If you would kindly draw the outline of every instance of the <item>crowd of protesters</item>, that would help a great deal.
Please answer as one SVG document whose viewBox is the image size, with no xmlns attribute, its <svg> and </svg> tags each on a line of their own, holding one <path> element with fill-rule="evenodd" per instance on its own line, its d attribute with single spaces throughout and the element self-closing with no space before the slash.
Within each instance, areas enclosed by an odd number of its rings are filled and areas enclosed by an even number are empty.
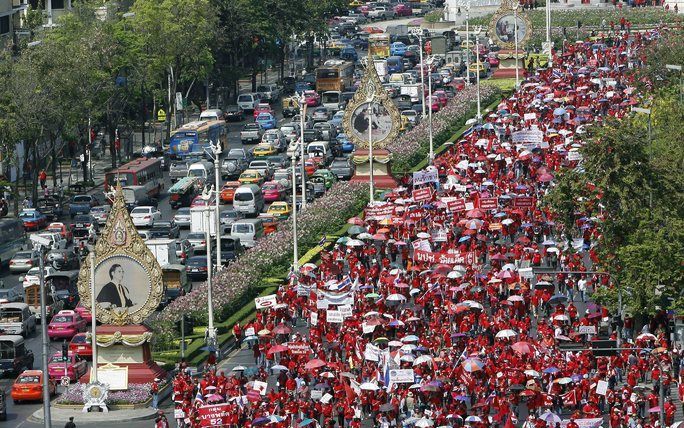
<svg viewBox="0 0 684 428">
<path fill-rule="evenodd" d="M 439 182 L 419 184 L 410 178 L 366 209 L 364 217 L 350 219 L 349 235 L 333 243 L 322 253 L 320 265 L 306 264 L 275 296 L 276 303 L 258 311 L 256 321 L 235 328 L 236 337 L 254 356 L 253 367 L 237 367 L 229 372 L 210 370 L 195 378 L 182 366 L 172 385 L 178 426 L 202 426 L 202 407 L 223 404 L 223 423 L 234 428 L 267 425 L 278 427 L 443 426 L 502 427 L 659 427 L 659 391 L 664 388 L 665 425 L 673 425 L 676 410 L 671 394 L 683 395 L 680 349 L 670 344 L 665 317 L 635 329 L 634 320 L 617 316 L 590 300 L 594 289 L 611 286 L 611 278 L 602 272 L 595 245 L 601 233 L 598 203 L 576 218 L 574 234 L 562 235 L 558 217 L 541 203 L 560 169 L 577 167 L 587 127 L 600 125 L 606 116 L 621 118 L 640 100 L 630 69 L 641 65 L 642 45 L 657 37 L 656 31 L 631 36 L 621 35 L 604 44 L 576 43 L 554 57 L 553 67 L 528 75 L 519 89 L 433 162 L 423 177 L 436 169 Z M 589 349 L 596 338 L 614 339 L 622 348 L 602 353 Z"/>
</svg>

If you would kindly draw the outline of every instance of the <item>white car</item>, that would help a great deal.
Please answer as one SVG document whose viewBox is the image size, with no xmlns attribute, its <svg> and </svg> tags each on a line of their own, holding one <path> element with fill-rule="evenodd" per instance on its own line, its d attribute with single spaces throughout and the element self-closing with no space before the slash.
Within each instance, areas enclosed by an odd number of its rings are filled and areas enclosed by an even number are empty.
<svg viewBox="0 0 684 428">
<path fill-rule="evenodd" d="M 40 267 L 32 267 L 26 274 L 23 278 L 22 283 L 24 288 L 28 287 L 35 284 L 40 284 Z M 55 268 L 49 266 L 44 266 L 44 277 L 57 273 Z"/>
<path fill-rule="evenodd" d="M 130 214 L 131 218 L 133 222 L 136 227 L 151 227 L 155 220 L 161 220 L 161 212 L 153 206 L 138 206 L 133 209 Z"/>
<path fill-rule="evenodd" d="M 68 244 L 67 240 L 59 233 L 45 232 L 44 233 L 34 234 L 50 241 L 49 249 L 55 250 L 66 249 Z"/>
<path fill-rule="evenodd" d="M 96 219 L 99 225 L 105 225 L 106 221 L 111 210 L 111 206 L 107 205 L 102 205 L 91 208 L 90 214 Z"/>
</svg>

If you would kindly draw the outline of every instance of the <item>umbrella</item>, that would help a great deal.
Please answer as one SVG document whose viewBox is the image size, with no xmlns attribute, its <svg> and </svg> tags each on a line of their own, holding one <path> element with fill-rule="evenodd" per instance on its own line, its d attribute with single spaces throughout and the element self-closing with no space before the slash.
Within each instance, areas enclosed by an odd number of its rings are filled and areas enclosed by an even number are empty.
<svg viewBox="0 0 684 428">
<path fill-rule="evenodd" d="M 271 368 L 271 370 L 288 371 L 290 370 L 286 367 L 282 365 L 273 365 Z"/>
<path fill-rule="evenodd" d="M 363 232 L 357 235 L 357 239 L 366 240 L 368 240 L 373 239 L 373 235 L 370 234 L 366 232 Z"/>
<path fill-rule="evenodd" d="M 280 324 L 276 326 L 273 330 L 273 333 L 277 334 L 281 334 L 283 335 L 292 333 L 292 329 L 284 323 L 280 323 Z"/>
<path fill-rule="evenodd" d="M 353 239 L 349 239 L 346 244 L 346 246 L 351 247 L 359 247 L 364 246 L 364 244 L 361 240 Z"/>
<path fill-rule="evenodd" d="M 434 426 L 434 422 L 430 419 L 424 418 L 422 418 L 415 422 L 414 426 L 417 427 L 421 428 L 425 428 L 429 427 Z"/>
<path fill-rule="evenodd" d="M 644 333 L 637 336 L 637 340 L 655 340 L 656 338 L 656 336 L 650 333 Z"/>
<path fill-rule="evenodd" d="M 511 329 L 505 329 L 498 332 L 497 332 L 495 337 L 498 338 L 508 338 L 517 336 L 518 334 L 517 332 Z"/>
<path fill-rule="evenodd" d="M 212 394 L 206 397 L 207 402 L 208 401 L 223 401 L 224 398 L 220 395 L 216 394 Z"/>
<path fill-rule="evenodd" d="M 568 299 L 567 298 L 565 295 L 560 294 L 556 294 L 549 299 L 549 303 L 553 305 L 561 302 L 563 302 Z"/>
<path fill-rule="evenodd" d="M 556 108 L 553 112 L 553 115 L 556 116 L 561 116 L 567 113 L 566 109 L 562 108 L 558 107 L 560 108 Z"/>
<path fill-rule="evenodd" d="M 349 219 L 348 219 L 347 223 L 352 225 L 361 226 L 364 224 L 364 221 L 358 217 L 353 217 Z"/>
<path fill-rule="evenodd" d="M 268 355 L 272 355 L 276 353 L 279 353 L 287 351 L 289 349 L 288 347 L 284 345 L 279 344 L 270 348 L 267 352 Z"/>
<path fill-rule="evenodd" d="M 403 343 L 418 342 L 419 340 L 419 338 L 417 336 L 413 335 L 408 335 L 400 339 Z"/>
<path fill-rule="evenodd" d="M 413 366 L 417 366 L 417 365 L 433 361 L 433 359 L 431 356 L 427 355 L 421 355 L 413 361 Z"/>
<path fill-rule="evenodd" d="M 554 425 L 554 427 L 556 423 L 561 423 L 561 418 L 557 415 L 556 414 L 549 411 L 544 412 L 541 416 L 540 414 L 540 419 L 544 420 L 548 424 Z"/>
<path fill-rule="evenodd" d="M 463 369 L 470 373 L 481 370 L 484 366 L 484 362 L 478 359 L 474 358 L 468 358 L 462 363 Z"/>
<path fill-rule="evenodd" d="M 315 422 L 315 420 L 310 418 L 307 418 L 303 420 L 299 423 L 299 428 L 307 426 Z"/>
<path fill-rule="evenodd" d="M 405 301 L 407 300 L 406 297 L 400 294 L 391 294 L 385 299 L 388 301 Z"/>
<path fill-rule="evenodd" d="M 525 374 L 532 377 L 541 377 L 541 374 L 535 370 L 529 369 L 527 370 L 525 370 L 524 373 Z"/>
<path fill-rule="evenodd" d="M 483 420 L 479 417 L 474 415 L 469 415 L 465 420 L 465 422 L 472 422 L 481 423 L 482 421 Z"/>
<path fill-rule="evenodd" d="M 539 182 L 545 183 L 548 182 L 552 181 L 554 178 L 555 177 L 551 174 L 547 173 L 543 174 L 542 174 L 537 178 Z"/>
<path fill-rule="evenodd" d="M 365 227 L 360 226 L 356 225 L 354 226 L 350 226 L 347 231 L 348 234 L 351 235 L 357 235 L 363 233 L 367 231 L 365 228 Z"/>
<path fill-rule="evenodd" d="M 309 370 L 318 368 L 326 366 L 328 364 L 324 361 L 319 359 L 313 359 L 306 363 L 305 368 L 305 369 Z"/>
<path fill-rule="evenodd" d="M 232 371 L 238 372 L 236 371 L 243 371 L 247 369 L 243 366 L 237 366 L 232 369 Z"/>
<path fill-rule="evenodd" d="M 271 422 L 271 419 L 268 417 L 261 417 L 254 419 L 252 422 L 252 426 L 258 426 L 267 424 Z"/>
<path fill-rule="evenodd" d="M 570 383 L 573 381 L 572 378 L 568 377 L 564 377 L 554 380 L 554 382 L 555 382 L 562 385 Z"/>
<path fill-rule="evenodd" d="M 543 373 L 552 374 L 556 373 L 560 371 L 560 369 L 556 367 L 549 367 L 545 369 L 544 368 Z"/>
<path fill-rule="evenodd" d="M 530 354 L 534 353 L 534 347 L 528 342 L 520 341 L 522 342 L 517 342 L 510 346 L 516 352 L 520 354 Z"/>
<path fill-rule="evenodd" d="M 560 315 L 555 315 L 553 318 L 553 320 L 560 321 L 570 321 L 570 319 L 568 315 L 564 314 L 558 314 Z"/>
<path fill-rule="evenodd" d="M 511 302 L 524 302 L 524 298 L 522 296 L 518 295 L 511 295 L 513 296 L 509 296 L 507 300 Z"/>
<path fill-rule="evenodd" d="M 370 382 L 366 382 L 362 384 L 361 383 L 360 388 L 361 390 L 372 391 L 376 391 L 380 390 L 380 388 L 377 384 Z"/>
</svg>

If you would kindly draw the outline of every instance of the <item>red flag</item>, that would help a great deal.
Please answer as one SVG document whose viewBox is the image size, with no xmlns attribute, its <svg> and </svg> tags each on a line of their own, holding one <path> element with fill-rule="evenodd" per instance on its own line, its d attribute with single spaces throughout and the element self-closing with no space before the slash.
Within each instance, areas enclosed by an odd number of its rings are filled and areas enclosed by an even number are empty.
<svg viewBox="0 0 684 428">
<path fill-rule="evenodd" d="M 251 389 L 247 392 L 246 396 L 249 401 L 253 402 L 257 402 L 261 400 L 261 395 L 259 391 L 255 389 Z"/>
<path fill-rule="evenodd" d="M 512 420 L 512 415 L 509 415 L 507 419 L 506 418 L 506 423 L 504 424 L 504 428 L 516 428 L 516 427 Z"/>
<path fill-rule="evenodd" d="M 572 390 L 565 394 L 560 397 L 563 399 L 564 407 L 576 406 L 577 404 L 577 400 L 576 391 L 577 390 L 573 389 Z"/>
<path fill-rule="evenodd" d="M 351 401 L 355 399 L 355 394 L 348 381 L 341 375 L 340 376 L 340 382 L 343 384 L 345 392 L 347 399 Z"/>
</svg>

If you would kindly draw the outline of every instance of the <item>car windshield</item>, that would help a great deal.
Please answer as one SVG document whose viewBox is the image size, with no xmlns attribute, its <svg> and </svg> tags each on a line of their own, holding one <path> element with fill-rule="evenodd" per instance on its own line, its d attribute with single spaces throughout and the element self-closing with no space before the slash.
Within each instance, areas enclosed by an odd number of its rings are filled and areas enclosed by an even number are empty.
<svg viewBox="0 0 684 428">
<path fill-rule="evenodd" d="M 234 224 L 232 229 L 232 233 L 251 233 L 252 231 L 252 225 L 250 224 Z"/>
<path fill-rule="evenodd" d="M 201 169 L 193 169 L 188 171 L 188 176 L 195 177 L 204 177 L 205 173 L 205 170 Z"/>
<path fill-rule="evenodd" d="M 40 382 L 40 376 L 36 375 L 22 375 L 17 379 L 16 383 L 21 384 L 41 383 Z"/>
<path fill-rule="evenodd" d="M 77 335 L 75 336 L 74 336 L 71 342 L 74 343 L 85 343 L 89 342 L 85 339 L 87 339 L 85 335 Z"/>
<path fill-rule="evenodd" d="M 252 102 L 252 96 L 250 95 L 240 95 L 238 99 L 238 101 L 243 102 Z"/>
<path fill-rule="evenodd" d="M 232 211 L 225 211 L 221 213 L 221 217 L 224 218 L 237 218 L 238 216 L 238 215 L 237 211 Z"/>
<path fill-rule="evenodd" d="M 85 195 L 77 196 L 79 195 L 75 196 L 74 195 L 73 202 L 78 203 L 89 203 L 91 199 L 90 198 L 89 196 Z"/>
<path fill-rule="evenodd" d="M 277 189 L 277 185 L 275 184 L 264 184 L 262 189 L 265 190 L 275 190 Z"/>
<path fill-rule="evenodd" d="M 103 207 L 95 207 L 91 209 L 91 214 L 95 214 L 104 213 L 106 212 L 106 209 Z"/>
<path fill-rule="evenodd" d="M 150 213 L 150 209 L 146 207 L 135 207 L 131 212 L 131 214 L 148 214 Z"/>
<path fill-rule="evenodd" d="M 72 316 L 56 315 L 52 320 L 52 322 L 57 323 L 67 323 L 72 322 L 73 318 Z"/>
<path fill-rule="evenodd" d="M 188 208 L 182 208 L 178 210 L 176 215 L 178 216 L 183 215 L 190 215 L 190 209 Z"/>
<path fill-rule="evenodd" d="M 59 354 L 57 355 L 53 355 L 50 360 L 50 363 L 59 363 L 70 362 L 72 358 L 68 357 L 64 357 L 63 355 Z"/>
<path fill-rule="evenodd" d="M 192 258 L 186 263 L 190 266 L 205 266 L 206 264 L 206 258 L 202 257 L 197 257 L 199 258 Z"/>
<path fill-rule="evenodd" d="M 282 205 L 272 205 L 270 208 L 271 211 L 279 211 L 277 212 L 283 211 L 287 211 L 287 207 Z"/>
<path fill-rule="evenodd" d="M 187 239 L 190 240 L 201 240 L 205 239 L 205 234 L 203 233 L 190 233 L 187 235 Z"/>
<path fill-rule="evenodd" d="M 32 253 L 30 252 L 17 252 L 13 258 L 14 259 L 28 259 L 32 258 Z"/>
<path fill-rule="evenodd" d="M 234 195 L 234 199 L 241 202 L 252 201 L 253 197 L 252 193 L 248 191 L 249 192 L 239 192 Z"/>
<path fill-rule="evenodd" d="M 344 167 L 348 166 L 348 165 L 347 161 L 334 161 L 332 165 L 334 167 Z"/>
<path fill-rule="evenodd" d="M 12 290 L 6 289 L 0 289 L 0 299 L 4 299 L 9 300 L 10 294 Z"/>
<path fill-rule="evenodd" d="M 20 219 L 21 218 L 32 218 L 34 217 L 36 213 L 32 211 L 29 212 L 23 211 L 19 214 Z"/>
</svg>

